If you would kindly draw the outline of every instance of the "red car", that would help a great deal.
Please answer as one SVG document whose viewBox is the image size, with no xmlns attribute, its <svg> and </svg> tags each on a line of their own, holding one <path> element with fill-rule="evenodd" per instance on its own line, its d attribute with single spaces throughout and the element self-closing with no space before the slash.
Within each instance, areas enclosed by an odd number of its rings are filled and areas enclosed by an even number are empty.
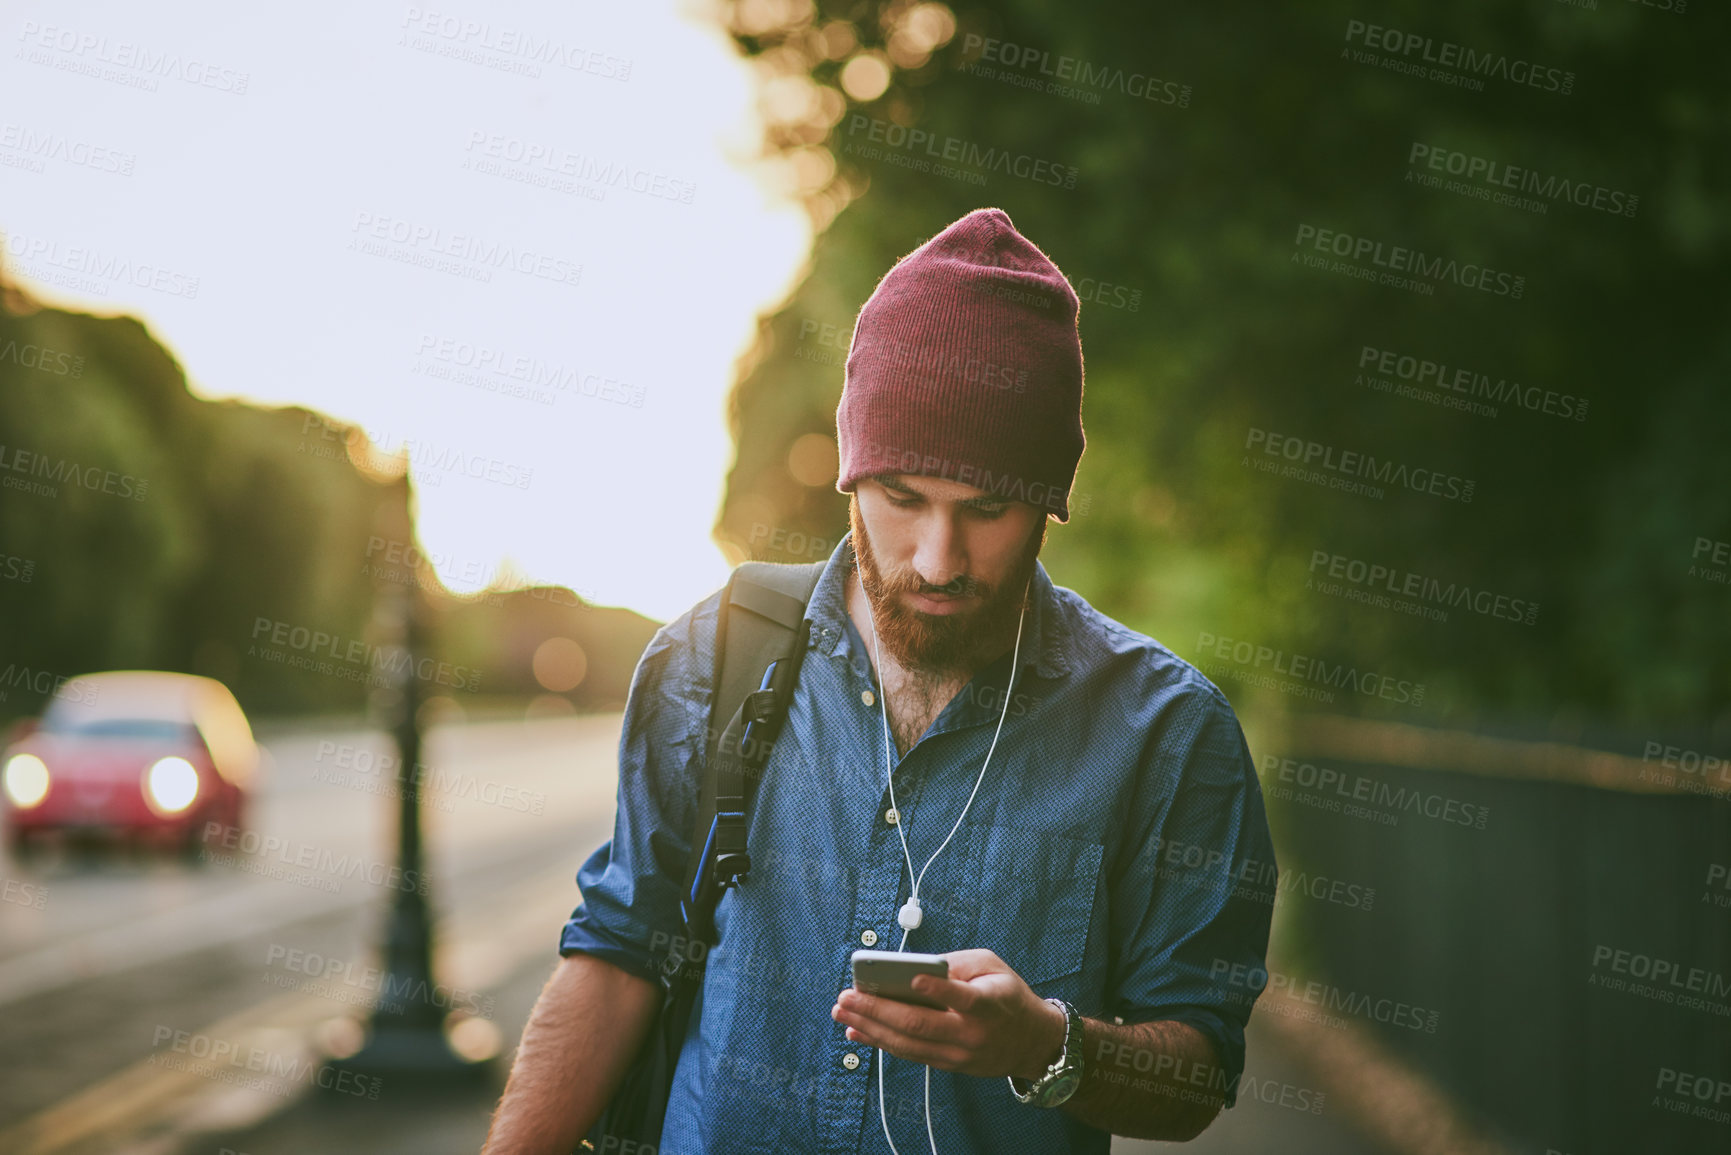
<svg viewBox="0 0 1731 1155">
<path fill-rule="evenodd" d="M 156 671 L 118 671 L 79 676 L 64 683 L 37 724 L 26 723 L 5 754 L 0 774 L 8 848 L 16 855 L 29 852 L 33 838 L 51 831 L 112 833 L 197 851 L 207 822 L 242 826 L 248 791 L 257 772 L 261 754 L 240 706 L 225 685 L 207 677 Z"/>
</svg>

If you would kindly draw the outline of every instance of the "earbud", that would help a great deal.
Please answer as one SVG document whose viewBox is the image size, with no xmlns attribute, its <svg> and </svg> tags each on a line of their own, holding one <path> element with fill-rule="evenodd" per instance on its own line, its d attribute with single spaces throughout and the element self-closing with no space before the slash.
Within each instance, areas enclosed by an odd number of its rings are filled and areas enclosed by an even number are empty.
<svg viewBox="0 0 1731 1155">
<path fill-rule="evenodd" d="M 917 929 L 922 923 L 922 913 L 918 898 L 910 898 L 898 912 L 898 922 L 901 927 L 907 930 Z"/>
</svg>

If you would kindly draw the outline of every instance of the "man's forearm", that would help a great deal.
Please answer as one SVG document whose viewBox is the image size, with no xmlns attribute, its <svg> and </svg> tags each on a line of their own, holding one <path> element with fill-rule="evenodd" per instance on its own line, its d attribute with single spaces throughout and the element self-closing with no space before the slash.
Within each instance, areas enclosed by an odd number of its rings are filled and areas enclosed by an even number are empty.
<svg viewBox="0 0 1731 1155">
<path fill-rule="evenodd" d="M 1185 1141 L 1203 1132 L 1224 1104 L 1218 1060 L 1210 1040 L 1189 1025 L 1168 1020 L 1124 1025 L 1083 1017 L 1084 1078 L 1080 1087 L 1059 1109 L 1100 1130 L 1132 1138 Z"/>
<path fill-rule="evenodd" d="M 578 952 L 562 960 L 546 984 L 531 1013 L 482 1155 L 567 1155 L 602 1112 L 646 1034 L 661 992 L 655 985 L 595 957 Z"/>
</svg>

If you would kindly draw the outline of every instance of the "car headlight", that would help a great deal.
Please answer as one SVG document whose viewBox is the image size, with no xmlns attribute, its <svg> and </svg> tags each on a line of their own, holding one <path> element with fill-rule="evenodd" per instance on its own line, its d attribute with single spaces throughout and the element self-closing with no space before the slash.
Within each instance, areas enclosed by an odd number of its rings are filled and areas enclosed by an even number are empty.
<svg viewBox="0 0 1731 1155">
<path fill-rule="evenodd" d="M 6 762 L 3 778 L 5 792 L 15 806 L 20 809 L 29 809 L 39 804 L 45 798 L 49 785 L 49 772 L 44 762 L 37 756 L 27 753 L 19 753 Z"/>
<path fill-rule="evenodd" d="M 157 809 L 168 814 L 178 813 L 190 806 L 197 796 L 199 787 L 197 770 L 185 759 L 177 756 L 163 757 L 150 766 L 146 776 L 146 790 L 150 800 Z"/>
</svg>

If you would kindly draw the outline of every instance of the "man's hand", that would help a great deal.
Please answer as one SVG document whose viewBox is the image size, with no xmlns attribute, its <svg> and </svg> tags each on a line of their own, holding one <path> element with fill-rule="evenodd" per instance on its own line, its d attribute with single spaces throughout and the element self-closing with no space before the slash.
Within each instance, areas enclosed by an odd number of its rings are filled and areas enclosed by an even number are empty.
<svg viewBox="0 0 1731 1155">
<path fill-rule="evenodd" d="M 911 982 L 916 991 L 947 1006 L 939 1010 L 863 993 L 851 987 L 841 992 L 831 1017 L 847 1025 L 847 1039 L 875 1046 L 897 1057 L 936 1068 L 982 1077 L 1017 1076 L 1031 1082 L 1041 1077 L 1062 1052 L 1066 1024 L 1063 1012 L 1036 995 L 1014 971 L 989 949 L 970 949 L 945 953 L 951 978 L 919 975 Z"/>
</svg>

